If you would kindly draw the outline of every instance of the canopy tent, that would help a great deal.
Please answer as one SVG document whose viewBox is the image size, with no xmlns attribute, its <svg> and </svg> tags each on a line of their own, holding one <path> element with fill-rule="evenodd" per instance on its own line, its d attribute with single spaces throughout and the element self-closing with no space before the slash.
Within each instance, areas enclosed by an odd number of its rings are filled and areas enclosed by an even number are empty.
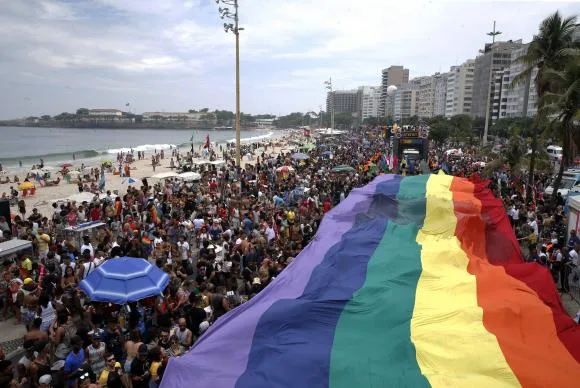
<svg viewBox="0 0 580 388">
<path fill-rule="evenodd" d="M 171 171 L 167 172 L 164 172 L 153 175 L 151 178 L 158 179 L 165 179 L 175 177 L 177 177 L 179 174 L 175 172 Z"/>
<path fill-rule="evenodd" d="M 217 320 L 186 354 L 169 360 L 161 388 L 183 388 L 194 380 L 198 386 L 241 387 L 395 387 L 526 386 L 549 387 L 576 387 L 580 378 L 580 326 L 574 323 L 563 308 L 549 272 L 538 264 L 522 262 L 520 248 L 501 203 L 481 182 L 443 175 L 400 176 L 382 175 L 364 187 L 353 190 L 347 198 L 325 216 L 314 240 L 257 296 Z"/>
<path fill-rule="evenodd" d="M 88 192 L 84 192 L 80 193 L 77 193 L 65 198 L 57 199 L 56 202 L 71 202 L 75 201 L 76 203 L 89 202 L 87 203 L 93 202 L 96 198 L 96 200 L 105 198 L 108 196 L 105 194 L 96 194 Z"/>
<path fill-rule="evenodd" d="M 292 156 L 293 159 L 298 160 L 304 160 L 309 159 L 309 155 L 308 155 L 304 153 L 294 153 Z"/>
<path fill-rule="evenodd" d="M 201 174 L 200 174 L 196 172 L 185 172 L 178 175 L 178 178 L 182 179 L 186 181 L 196 181 L 201 179 Z"/>
<path fill-rule="evenodd" d="M 80 289 L 93 301 L 108 302 L 118 304 L 124 304 L 153 296 L 160 295 L 169 283 L 169 278 L 167 274 L 144 259 L 140 258 L 122 257 L 107 260 L 87 276 L 79 285 Z"/>
</svg>

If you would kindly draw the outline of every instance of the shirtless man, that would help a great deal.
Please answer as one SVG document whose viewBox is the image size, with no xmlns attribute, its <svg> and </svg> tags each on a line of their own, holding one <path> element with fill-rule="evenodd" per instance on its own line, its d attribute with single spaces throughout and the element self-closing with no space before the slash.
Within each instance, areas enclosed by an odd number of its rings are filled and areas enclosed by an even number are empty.
<svg viewBox="0 0 580 388">
<path fill-rule="evenodd" d="M 39 289 L 36 283 L 30 278 L 26 278 L 19 292 L 18 298 L 21 311 L 22 322 L 26 325 L 27 329 L 29 329 L 32 322 L 38 309 L 38 295 Z"/>
<path fill-rule="evenodd" d="M 35 318 L 32 322 L 29 330 L 24 336 L 24 341 L 31 340 L 35 342 L 42 341 L 48 341 L 49 337 L 47 332 L 40 330 L 42 322 L 42 318 Z"/>
</svg>

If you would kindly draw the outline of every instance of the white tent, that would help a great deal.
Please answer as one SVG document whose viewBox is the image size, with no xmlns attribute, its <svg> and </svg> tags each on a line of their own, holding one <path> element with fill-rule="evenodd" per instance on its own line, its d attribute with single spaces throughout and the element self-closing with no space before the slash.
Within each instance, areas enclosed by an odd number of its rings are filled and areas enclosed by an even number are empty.
<svg viewBox="0 0 580 388">
<path fill-rule="evenodd" d="M 177 173 L 170 171 L 169 172 L 165 172 L 156 174 L 152 176 L 152 178 L 159 179 L 164 179 L 168 178 L 177 177 L 178 175 Z"/>
<path fill-rule="evenodd" d="M 70 202 L 74 201 L 77 203 L 81 203 L 85 201 L 90 203 L 94 200 L 96 195 L 99 199 L 106 197 L 106 194 L 95 194 L 87 192 L 83 192 L 81 193 L 77 193 L 65 198 L 62 198 L 55 201 L 58 202 Z"/>
<path fill-rule="evenodd" d="M 201 175 L 199 173 L 195 172 L 185 172 L 180 174 L 179 173 L 178 177 L 186 181 L 196 181 L 201 179 Z"/>
</svg>

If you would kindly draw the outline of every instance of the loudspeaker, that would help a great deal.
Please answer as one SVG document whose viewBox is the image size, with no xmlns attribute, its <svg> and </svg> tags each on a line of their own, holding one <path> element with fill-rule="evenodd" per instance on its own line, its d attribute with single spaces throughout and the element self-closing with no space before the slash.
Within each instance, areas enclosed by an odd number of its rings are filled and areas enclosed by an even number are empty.
<svg viewBox="0 0 580 388">
<path fill-rule="evenodd" d="M 10 214 L 10 207 L 9 200 L 0 200 L 0 216 L 4 216 L 7 222 L 10 229 L 10 233 L 12 233 L 12 224 Z"/>
</svg>

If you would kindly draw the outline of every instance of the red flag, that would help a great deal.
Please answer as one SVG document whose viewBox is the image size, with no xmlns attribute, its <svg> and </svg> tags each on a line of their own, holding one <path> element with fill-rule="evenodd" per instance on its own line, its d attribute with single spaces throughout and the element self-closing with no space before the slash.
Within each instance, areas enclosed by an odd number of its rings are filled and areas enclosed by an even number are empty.
<svg viewBox="0 0 580 388">
<path fill-rule="evenodd" d="M 207 134 L 206 137 L 206 142 L 204 146 L 204 148 L 205 148 L 209 149 L 210 147 L 210 141 L 209 134 Z"/>
</svg>

